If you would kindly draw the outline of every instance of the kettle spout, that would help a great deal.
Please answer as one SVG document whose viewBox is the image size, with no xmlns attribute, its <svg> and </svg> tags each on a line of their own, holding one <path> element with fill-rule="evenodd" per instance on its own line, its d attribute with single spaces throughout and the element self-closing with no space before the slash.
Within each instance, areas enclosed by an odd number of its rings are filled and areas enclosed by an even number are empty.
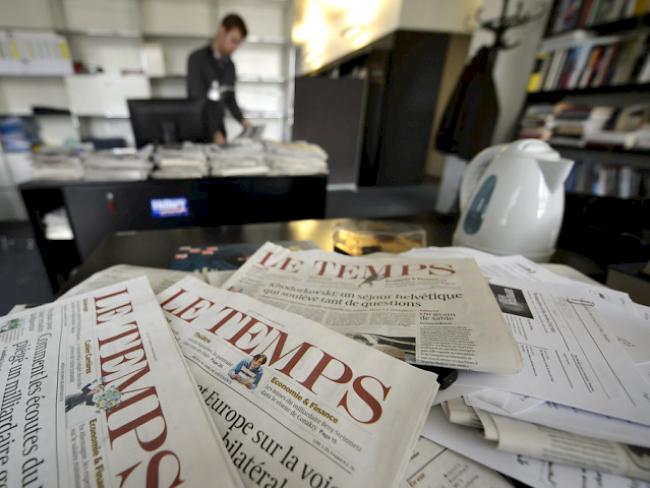
<svg viewBox="0 0 650 488">
<path fill-rule="evenodd" d="M 542 159 L 536 159 L 550 193 L 555 193 L 564 182 L 568 176 L 575 162 L 572 160 L 562 158 L 558 160 Z"/>
</svg>

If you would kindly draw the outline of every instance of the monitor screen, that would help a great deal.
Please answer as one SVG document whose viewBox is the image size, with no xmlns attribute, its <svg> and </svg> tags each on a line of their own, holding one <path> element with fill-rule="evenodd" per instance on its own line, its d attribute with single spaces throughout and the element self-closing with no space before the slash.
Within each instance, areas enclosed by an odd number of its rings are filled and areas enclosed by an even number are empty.
<svg viewBox="0 0 650 488">
<path fill-rule="evenodd" d="M 190 215 L 188 201 L 188 199 L 184 197 L 179 197 L 175 198 L 153 198 L 150 200 L 151 214 L 153 218 L 163 218 L 182 217 L 186 217 Z"/>
</svg>

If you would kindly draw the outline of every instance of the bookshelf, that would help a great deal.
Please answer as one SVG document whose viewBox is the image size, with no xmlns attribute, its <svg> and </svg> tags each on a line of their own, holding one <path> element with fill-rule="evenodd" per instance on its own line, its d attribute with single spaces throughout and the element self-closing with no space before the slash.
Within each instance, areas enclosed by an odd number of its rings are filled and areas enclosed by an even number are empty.
<svg viewBox="0 0 650 488">
<path fill-rule="evenodd" d="M 538 51 L 518 129 L 518 137 L 535 137 L 545 140 L 565 157 L 576 161 L 572 175 L 567 180 L 567 192 L 626 198 L 650 198 L 650 3 L 645 0 L 556 0 Z"/>
<path fill-rule="evenodd" d="M 186 97 L 186 59 L 190 52 L 206 43 L 214 35 L 220 18 L 228 12 L 240 13 L 249 26 L 249 37 L 234 57 L 238 73 L 238 97 L 243 110 L 252 120 L 266 125 L 265 137 L 276 140 L 289 139 L 291 130 L 295 49 L 289 40 L 294 6 L 290 0 L 183 0 L 117 0 L 109 2 L 102 0 L 4 0 L 0 5 L 0 32 L 22 32 L 62 36 L 67 42 L 71 60 L 82 62 L 92 73 L 100 66 L 105 73 L 84 75 L 90 80 L 94 75 L 99 85 L 104 75 L 114 75 L 120 78 L 141 74 L 148 89 L 138 91 L 138 96 L 167 97 Z M 68 109 L 72 116 L 67 123 L 73 125 L 80 136 L 105 137 L 121 136 L 131 143 L 133 138 L 125 107 L 94 111 L 94 100 L 88 99 L 88 107 L 81 107 L 83 100 L 74 99 L 68 78 L 80 77 L 66 73 L 9 73 L 2 71 L 0 75 L 0 113 L 27 116 L 32 114 L 31 106 L 50 106 L 57 109 Z M 144 56 L 147 46 L 156 45 L 162 64 L 162 70 L 150 72 Z M 239 128 L 234 120 L 228 120 L 227 127 L 232 134 L 239 133 Z"/>
<path fill-rule="evenodd" d="M 567 89 L 543 91 L 528 93 L 527 98 L 527 103 L 554 103 L 562 100 L 569 96 L 617 94 L 644 93 L 650 93 L 650 82 L 648 83 L 638 83 L 615 85 L 611 86 L 591 87 L 580 89 Z"/>
</svg>

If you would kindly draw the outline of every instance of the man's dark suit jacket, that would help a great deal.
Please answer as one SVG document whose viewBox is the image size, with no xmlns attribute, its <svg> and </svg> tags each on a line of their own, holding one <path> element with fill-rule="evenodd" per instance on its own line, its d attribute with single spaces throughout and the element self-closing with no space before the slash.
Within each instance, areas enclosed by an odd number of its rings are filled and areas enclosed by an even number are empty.
<svg viewBox="0 0 650 488">
<path fill-rule="evenodd" d="M 205 99 L 207 104 L 207 127 L 210 140 L 215 131 L 221 131 L 225 136 L 224 113 L 224 104 L 236 120 L 243 121 L 243 115 L 237 103 L 234 90 L 236 79 L 235 65 L 229 57 L 215 58 L 211 44 L 209 44 L 191 53 L 188 59 L 187 76 L 187 85 L 188 97 L 194 99 Z M 232 91 L 223 92 L 221 101 L 215 102 L 207 99 L 207 95 L 211 85 L 215 79 L 223 89 L 224 86 L 232 87 Z"/>
</svg>

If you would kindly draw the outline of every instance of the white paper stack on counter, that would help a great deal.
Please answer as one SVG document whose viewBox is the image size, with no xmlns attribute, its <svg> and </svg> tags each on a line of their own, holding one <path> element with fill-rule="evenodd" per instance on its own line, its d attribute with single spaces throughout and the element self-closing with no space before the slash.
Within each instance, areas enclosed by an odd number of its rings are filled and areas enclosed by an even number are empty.
<svg viewBox="0 0 650 488">
<path fill-rule="evenodd" d="M 267 160 L 270 170 L 270 174 L 287 175 L 316 174 L 328 174 L 328 169 L 327 160 L 328 156 L 326 152 L 318 145 L 302 141 L 291 142 L 287 143 L 267 141 L 265 144 L 267 152 Z"/>
<path fill-rule="evenodd" d="M 430 248 L 409 252 L 410 256 L 444 257 L 475 256 L 518 343 L 524 359 L 523 371 L 510 375 L 462 371 L 454 385 L 435 399 L 441 406 L 432 410 L 422 435 L 460 454 L 535 487 L 568 486 L 623 486 L 627 487 L 650 486 L 650 345 L 650 322 L 647 308 L 633 303 L 627 295 L 596 285 L 581 283 L 555 274 L 519 256 L 500 257 L 462 248 Z"/>
<path fill-rule="evenodd" d="M 75 238 L 65 209 L 62 207 L 44 214 L 42 221 L 45 232 L 45 238 L 49 240 L 71 240 Z"/>
<path fill-rule="evenodd" d="M 265 149 L 261 142 L 249 139 L 237 139 L 225 146 L 211 146 L 208 150 L 208 154 L 210 166 L 210 172 L 212 176 L 220 177 L 254 175 L 264 175 L 269 173 L 269 168 L 265 160 Z"/>
<path fill-rule="evenodd" d="M 163 179 L 186 179 L 201 178 L 207 176 L 209 172 L 207 158 L 203 145 L 186 144 L 181 148 L 158 147 L 154 155 L 157 168 L 152 174 L 152 178 Z"/>
<path fill-rule="evenodd" d="M 31 162 L 31 179 L 38 181 L 45 180 L 68 181 L 77 181 L 83 179 L 84 175 L 84 168 L 80 157 L 76 154 L 67 152 L 69 153 L 55 153 L 33 154 Z"/>
<path fill-rule="evenodd" d="M 85 179 L 89 181 L 112 181 L 135 180 L 146 180 L 153 166 L 149 159 L 152 147 L 148 146 L 138 151 L 131 149 L 118 149 L 94 152 L 86 156 L 84 163 L 86 168 Z"/>
</svg>

